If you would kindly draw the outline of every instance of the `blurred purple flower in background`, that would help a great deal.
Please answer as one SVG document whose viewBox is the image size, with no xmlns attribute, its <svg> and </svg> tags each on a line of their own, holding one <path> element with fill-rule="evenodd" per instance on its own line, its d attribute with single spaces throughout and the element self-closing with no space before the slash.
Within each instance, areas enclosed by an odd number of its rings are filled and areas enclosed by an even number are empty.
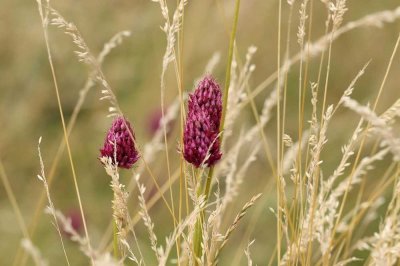
<svg viewBox="0 0 400 266">
<path fill-rule="evenodd" d="M 65 218 L 69 220 L 71 225 L 72 229 L 78 233 L 81 232 L 83 224 L 82 217 L 80 212 L 79 209 L 71 209 L 66 213 Z M 72 237 L 70 233 L 63 230 L 64 235 L 68 237 Z"/>
<path fill-rule="evenodd" d="M 158 130 L 162 130 L 161 123 L 162 116 L 162 112 L 160 108 L 154 110 L 149 114 L 148 125 L 148 131 L 152 137 Z M 168 122 L 166 126 L 166 130 L 167 136 L 169 136 L 172 130 L 172 128 L 174 124 L 174 120 L 172 120 Z"/>
</svg>

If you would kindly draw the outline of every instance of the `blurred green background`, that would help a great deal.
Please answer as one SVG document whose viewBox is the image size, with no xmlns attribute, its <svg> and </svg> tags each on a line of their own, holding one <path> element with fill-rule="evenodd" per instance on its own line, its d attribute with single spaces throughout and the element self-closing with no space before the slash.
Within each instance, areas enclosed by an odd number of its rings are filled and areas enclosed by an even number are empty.
<svg viewBox="0 0 400 266">
<path fill-rule="evenodd" d="M 43 187 L 36 177 L 40 170 L 37 149 L 38 137 L 43 136 L 41 147 L 46 170 L 50 168 L 62 136 L 62 129 L 36 1 L 1 0 L 0 8 L 0 157 L 26 222 L 29 226 Z M 93 1 L 51 1 L 52 5 L 68 20 L 75 23 L 93 53 L 97 55 L 105 42 L 118 31 L 129 30 L 133 34 L 108 56 L 103 66 L 103 71 L 116 94 L 122 109 L 134 126 L 138 143 L 142 145 L 151 139 L 149 124 L 151 114 L 160 108 L 160 78 L 162 59 L 165 49 L 165 36 L 159 27 L 164 23 L 158 5 L 148 0 L 97 0 Z M 105 133 L 112 121 L 107 116 L 107 103 L 99 100 L 101 94 L 97 85 L 89 93 L 70 137 L 71 146 L 90 235 L 94 246 L 98 243 L 110 220 L 112 195 L 109 185 L 109 179 L 97 158 Z M 381 82 L 400 28 L 400 22 L 395 22 L 382 28 L 364 28 L 353 31 L 340 37 L 333 47 L 328 103 L 336 103 L 343 91 L 366 62 L 372 60 L 366 73 L 357 84 L 354 97 L 363 103 L 372 102 Z M 204 68 L 213 53 L 219 51 L 222 57 L 213 74 L 223 85 L 228 42 L 227 28 L 231 25 L 234 0 L 206 1 L 190 1 L 185 9 L 183 47 L 184 89 L 193 89 L 194 80 L 203 74 Z M 278 1 L 262 0 L 242 0 L 237 36 L 237 48 L 242 61 L 249 45 L 259 47 L 254 59 L 257 68 L 250 81 L 252 89 L 276 70 Z M 73 53 L 76 49 L 67 35 L 55 27 L 50 27 L 50 41 L 65 117 L 67 122 L 88 74 L 87 66 L 79 62 Z M 4 189 L 0 185 L 0 265 L 12 265 L 22 236 Z M 252 251 L 256 264 L 263 265 L 274 248 L 273 215 L 266 209 L 275 204 L 273 196 L 264 198 L 265 211 L 259 220 L 250 239 L 257 238 Z M 66 212 L 78 208 L 68 158 L 64 152 L 51 189 L 51 195 L 57 208 Z M 43 214 L 33 241 L 52 265 L 63 265 L 63 257 L 58 238 L 48 215 Z M 397 8 L 398 0 L 349 0 L 344 23 L 378 11 Z M 262 174 L 265 160 L 261 159 L 252 165 L 234 208 L 238 209 L 267 182 Z M 348 112 L 340 112 L 331 126 L 336 131 L 329 135 L 328 151 L 345 143 L 354 125 L 348 122 Z M 297 94 L 298 64 L 289 73 L 288 134 L 295 134 L 297 117 L 296 108 Z M 400 96 L 398 73 L 400 69 L 397 56 L 377 111 L 385 109 Z M 160 202 L 150 212 L 161 242 L 173 227 L 162 219 L 166 214 L 165 205 Z M 323 35 L 326 10 L 320 1 L 314 1 L 312 41 Z M 248 221 L 248 216 L 235 233 L 222 256 L 222 265 L 229 265 L 230 252 L 243 252 L 237 246 Z M 172 66 L 167 74 L 166 102 L 170 104 L 178 92 Z M 88 265 L 75 244 L 67 241 L 67 249 L 73 265 Z M 298 52 L 296 32 L 298 24 L 298 4 L 296 2 L 292 27 L 292 40 L 291 55 Z M 246 108 L 238 124 L 248 126 L 255 123 L 250 108 Z M 170 140 L 172 160 L 177 160 L 176 146 L 178 130 L 176 126 Z M 319 59 L 312 59 L 310 66 L 310 80 L 315 81 Z M 148 240 L 144 227 L 140 224 L 137 228 L 139 238 L 145 247 Z M 328 156 L 327 172 L 333 168 L 340 155 L 337 151 L 335 156 Z M 286 35 L 288 9 L 284 0 L 283 29 Z M 260 110 L 267 93 L 263 93 L 255 100 Z M 165 165 L 163 153 L 152 167 L 157 170 L 157 164 Z M 161 184 L 166 180 L 159 168 L 156 172 Z M 134 210 L 137 205 L 136 198 L 132 197 L 130 208 Z M 124 171 L 122 182 L 128 183 L 129 173 Z M 170 0 L 169 4 L 171 13 L 177 2 Z M 147 254 L 152 253 L 149 247 L 142 250 Z M 267 134 L 274 134 L 274 130 L 266 130 Z"/>
</svg>

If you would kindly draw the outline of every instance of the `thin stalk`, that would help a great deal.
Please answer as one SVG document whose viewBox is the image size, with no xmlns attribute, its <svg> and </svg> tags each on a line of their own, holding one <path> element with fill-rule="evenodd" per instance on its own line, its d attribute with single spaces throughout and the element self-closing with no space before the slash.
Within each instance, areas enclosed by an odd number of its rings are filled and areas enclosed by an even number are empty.
<svg viewBox="0 0 400 266">
<path fill-rule="evenodd" d="M 180 102 L 180 132 L 179 134 L 180 138 L 180 142 L 183 143 L 183 129 L 185 121 L 184 116 L 185 110 L 183 96 L 183 59 L 182 61 L 183 53 L 183 32 L 184 22 L 185 6 L 183 6 L 182 14 L 182 18 L 180 30 L 177 33 L 177 51 L 173 47 L 173 52 L 175 55 L 174 65 Z M 184 177 L 184 161 L 183 154 L 181 154 L 180 159 L 179 198 L 178 211 L 178 221 L 182 221 L 183 192 L 186 191 L 185 195 L 186 201 L 186 213 L 188 214 L 189 210 L 188 203 L 187 183 Z M 180 261 L 180 236 L 176 240 L 177 259 Z M 172 185 L 170 176 L 169 180 L 171 187 Z M 177 6 L 179 6 L 179 0 L 177 0 Z M 174 229 L 176 226 L 174 223 Z M 169 191 L 172 193 L 172 190 Z"/>
<path fill-rule="evenodd" d="M 280 97 L 281 97 L 280 93 L 281 81 L 281 68 L 280 70 L 281 58 L 280 54 L 282 49 L 280 49 L 281 43 L 282 5 L 282 0 L 279 0 L 278 21 L 278 27 L 277 50 L 277 169 L 276 182 L 277 204 L 277 262 L 280 266 L 281 250 L 281 197 L 280 193 L 281 187 L 280 181 L 281 171 L 282 170 L 281 165 L 282 164 L 281 160 L 281 148 L 280 144 L 282 140 L 281 139 L 281 111 Z"/>
<path fill-rule="evenodd" d="M 237 26 L 239 14 L 240 0 L 236 0 L 235 5 L 235 12 L 232 29 L 230 39 L 230 40 L 227 65 L 226 70 L 225 82 L 224 93 L 223 103 L 222 116 L 220 127 L 221 134 L 220 138 L 221 144 L 223 138 L 224 132 L 222 131 L 224 127 L 225 119 L 227 111 L 227 106 L 229 94 L 229 90 L 231 77 L 231 68 L 233 56 L 235 40 L 236 36 Z"/>
<path fill-rule="evenodd" d="M 22 233 L 25 238 L 30 239 L 28 230 L 27 229 L 25 222 L 18 204 L 15 195 L 12 188 L 5 171 L 2 161 L 0 161 L 0 174 L 1 180 L 4 186 L 5 190 L 17 219 L 16 219 Z"/>
<path fill-rule="evenodd" d="M 170 187 L 169 189 L 171 202 L 171 209 L 174 222 L 174 228 L 175 230 L 177 224 L 175 214 L 174 201 L 171 180 L 171 174 L 170 165 L 168 143 L 167 136 L 166 127 L 165 123 L 162 123 L 163 136 L 164 142 L 165 151 L 167 167 L 168 180 Z M 168 62 L 164 67 L 164 63 L 166 54 L 165 53 L 163 60 L 163 67 L 161 75 L 161 109 L 162 117 L 164 120 L 165 114 L 165 95 L 164 97 L 165 91 L 165 72 L 168 65 Z M 166 18 L 166 25 L 170 26 L 171 25 L 168 15 Z M 174 62 L 176 67 L 176 55 L 175 50 L 173 47 L 174 58 L 175 58 Z M 165 6 L 167 6 L 166 2 L 167 1 L 163 0 Z M 169 45 L 168 42 L 168 38 L 167 41 L 167 46 Z M 161 1 L 160 4 L 161 6 Z M 180 80 L 179 78 L 178 81 Z"/>
</svg>

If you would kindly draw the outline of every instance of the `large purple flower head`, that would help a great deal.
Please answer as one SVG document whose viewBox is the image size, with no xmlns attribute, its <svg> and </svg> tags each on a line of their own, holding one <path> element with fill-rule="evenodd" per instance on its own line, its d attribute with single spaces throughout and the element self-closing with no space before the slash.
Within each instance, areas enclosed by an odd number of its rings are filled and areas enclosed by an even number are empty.
<svg viewBox="0 0 400 266">
<path fill-rule="evenodd" d="M 134 163 L 136 163 L 139 158 L 139 154 L 135 147 L 134 141 L 133 140 L 135 137 L 133 130 L 129 122 L 125 118 L 120 116 L 115 119 L 111 127 L 108 131 L 107 135 L 105 139 L 103 148 L 100 149 L 101 157 L 108 157 L 112 159 L 113 163 L 115 163 L 114 147 L 116 147 L 116 158 L 118 166 L 119 167 L 128 169 L 132 167 Z"/>
<path fill-rule="evenodd" d="M 219 86 L 213 78 L 209 76 L 203 79 L 199 84 L 194 93 L 189 96 L 188 113 L 184 133 L 184 145 L 183 152 L 185 160 L 199 168 L 203 164 L 209 166 L 211 166 L 218 162 L 222 155 L 220 151 L 219 131 L 222 109 L 222 95 Z"/>
</svg>

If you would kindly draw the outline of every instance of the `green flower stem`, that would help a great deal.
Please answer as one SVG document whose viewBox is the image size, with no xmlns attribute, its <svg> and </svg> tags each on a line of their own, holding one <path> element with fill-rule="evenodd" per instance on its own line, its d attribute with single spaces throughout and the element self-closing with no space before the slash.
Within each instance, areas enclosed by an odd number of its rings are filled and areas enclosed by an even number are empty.
<svg viewBox="0 0 400 266">
<path fill-rule="evenodd" d="M 197 220 L 195 225 L 194 240 L 193 238 L 194 243 L 194 247 L 193 249 L 195 256 L 194 261 L 195 259 L 195 265 L 198 265 L 197 260 L 202 254 L 202 249 L 201 245 L 202 241 L 202 234 L 203 216 L 203 211 L 200 216 Z"/>
<path fill-rule="evenodd" d="M 235 0 L 235 11 L 230 39 L 230 40 L 226 70 L 225 82 L 222 115 L 221 122 L 219 130 L 221 133 L 220 138 L 220 142 L 222 145 L 223 136 L 224 132 L 223 132 L 227 108 L 231 75 L 231 67 L 233 58 L 234 46 L 236 35 L 239 14 L 240 0 Z M 201 210 L 200 216 L 197 220 L 195 227 L 194 238 L 194 251 L 196 258 L 200 257 L 202 253 L 201 242 L 202 244 L 202 226 L 204 218 L 204 210 Z M 207 177 L 204 191 L 205 199 L 205 204 L 207 204 L 210 192 L 212 179 L 215 167 L 211 166 Z M 196 260 L 194 265 L 198 265 Z"/>
<path fill-rule="evenodd" d="M 194 245 L 193 247 L 193 251 L 195 255 L 194 262 L 195 260 L 195 265 L 199 265 L 197 263 L 197 258 L 201 257 L 202 251 L 201 247 L 202 239 L 202 227 L 204 218 L 203 213 L 203 211 L 200 212 L 200 217 L 198 217 L 195 226 L 195 230 L 193 240 Z M 201 182 L 201 179 L 202 175 L 199 176 L 200 171 L 197 169 L 195 172 L 197 182 Z M 196 193 L 198 197 L 200 196 L 202 192 L 201 187 L 196 191 Z"/>
<path fill-rule="evenodd" d="M 113 244 L 114 258 L 117 260 L 119 260 L 119 256 L 118 239 L 118 234 L 117 236 L 118 231 L 117 226 L 115 220 L 113 222 Z"/>
</svg>

